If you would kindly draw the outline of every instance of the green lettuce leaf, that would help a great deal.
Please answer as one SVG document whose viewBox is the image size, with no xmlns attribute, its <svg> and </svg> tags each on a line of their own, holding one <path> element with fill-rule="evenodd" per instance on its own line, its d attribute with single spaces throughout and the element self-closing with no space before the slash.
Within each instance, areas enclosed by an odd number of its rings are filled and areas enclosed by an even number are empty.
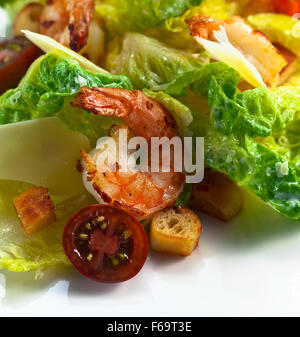
<svg viewBox="0 0 300 337">
<path fill-rule="evenodd" d="M 271 93 L 264 87 L 244 92 L 236 95 L 231 99 L 225 94 L 221 86 L 214 80 L 212 80 L 209 92 L 209 103 L 214 122 L 214 128 L 226 134 L 230 134 L 236 132 L 246 133 L 253 138 L 258 137 L 266 137 L 275 132 L 279 132 L 285 128 L 289 122 L 293 120 L 300 103 L 299 95 L 300 91 L 298 87 L 293 88 L 285 87 L 272 92 Z"/>
<path fill-rule="evenodd" d="M 194 81 L 195 73 L 195 69 L 201 69 L 203 65 L 208 62 L 208 58 L 204 55 L 197 58 L 194 55 L 170 48 L 156 40 L 138 33 L 127 33 L 121 43 L 115 43 L 107 59 L 107 68 L 114 74 L 125 74 L 130 77 L 135 87 L 139 89 L 146 88 L 155 91 L 164 91 L 169 94 L 174 95 L 180 95 L 184 89 L 188 86 L 188 84 Z"/>
<path fill-rule="evenodd" d="M 265 14 L 259 14 L 251 16 L 247 18 L 248 23 L 256 29 L 261 31 L 269 37 L 272 41 L 280 44 L 293 52 L 300 57 L 300 24 L 299 20 L 286 15 L 270 13 Z"/>
<path fill-rule="evenodd" d="M 299 175 L 293 165 L 284 160 L 281 156 L 264 146 L 256 143 L 252 139 L 246 138 L 239 138 L 233 135 L 226 136 L 212 129 L 206 136 L 206 161 L 209 166 L 215 170 L 226 172 L 232 180 L 236 181 L 241 186 L 249 190 L 261 198 L 271 206 L 289 218 L 296 219 L 300 219 L 300 186 Z"/>
<path fill-rule="evenodd" d="M 300 187 L 299 164 L 299 145 L 296 151 L 297 155 L 292 158 L 288 158 L 278 149 L 281 144 L 277 143 L 277 151 L 262 140 L 282 132 L 286 132 L 291 129 L 299 134 L 299 115 L 300 107 L 299 100 L 300 88 L 281 88 L 271 91 L 262 88 L 251 90 L 229 97 L 219 83 L 213 77 L 209 91 L 209 104 L 211 112 L 211 125 L 206 134 L 206 164 L 215 170 L 226 172 L 230 178 L 236 181 L 239 185 L 248 189 L 261 198 L 274 208 L 291 219 L 300 219 Z"/>
<path fill-rule="evenodd" d="M 132 0 L 134 1 L 126 0 L 104 0 L 96 6 L 96 11 L 100 17 L 104 19 L 106 25 L 111 34 L 119 33 L 123 33 L 127 31 L 142 31 L 148 28 L 156 26 L 160 24 L 167 19 L 173 17 L 180 16 L 190 7 L 199 5 L 202 0 Z"/>
<path fill-rule="evenodd" d="M 25 77 L 17 88 L 9 91 L 0 97 L 0 125 L 8 124 L 53 116 L 59 117 L 70 129 L 77 131 L 89 137 L 92 146 L 100 136 L 105 135 L 111 126 L 120 122 L 117 118 L 113 118 L 97 116 L 72 106 L 71 103 L 74 97 L 81 87 L 86 85 L 90 87 L 109 87 L 116 88 L 133 89 L 131 82 L 128 78 L 122 75 L 112 75 L 108 73 L 94 74 L 83 69 L 75 60 L 61 52 L 56 51 L 47 54 L 36 61 L 29 70 Z M 178 101 L 163 92 L 155 93 L 150 91 L 146 93 L 161 102 L 174 116 L 182 133 L 185 134 L 188 126 L 192 121 L 192 117 L 188 108 Z M 192 69 L 192 65 L 198 66 L 199 62 L 192 57 L 184 55 L 187 59 L 182 59 L 174 52 L 174 61 L 177 56 L 179 62 L 183 63 L 180 66 Z M 175 74 L 177 70 L 174 65 L 173 69 L 166 73 L 166 78 L 169 76 L 174 76 L 174 92 L 178 88 Z M 139 87 L 144 89 L 144 84 Z M 163 65 L 160 70 L 164 71 Z M 185 84 L 181 87 L 185 88 Z"/>
<path fill-rule="evenodd" d="M 14 272 L 24 272 L 58 266 L 69 266 L 70 264 L 63 250 L 62 243 L 62 235 L 65 224 L 70 216 L 79 209 L 93 202 L 93 200 L 89 195 L 85 194 L 65 200 L 59 200 L 59 198 L 51 197 L 55 205 L 55 209 L 57 217 L 57 221 L 34 235 L 30 236 L 26 235 L 15 212 L 13 205 L 13 199 L 31 186 L 28 184 L 10 181 L 0 180 L 0 269 L 7 269 Z"/>
<path fill-rule="evenodd" d="M 275 100 L 277 107 L 284 115 L 289 116 L 289 120 L 285 128 L 280 129 L 269 137 L 263 139 L 259 139 L 259 142 L 263 144 L 277 153 L 287 161 L 293 165 L 298 172 L 298 177 L 300 174 L 300 102 L 300 87 L 289 87 L 285 86 L 272 90 L 272 94 Z"/>
<path fill-rule="evenodd" d="M 217 62 L 208 64 L 208 59 L 203 55 L 199 57 L 194 55 L 170 48 L 156 40 L 138 33 L 127 33 L 122 42 L 121 46 L 115 47 L 108 56 L 107 63 L 108 69 L 115 74 L 126 74 L 133 82 L 135 87 L 140 89 L 145 88 L 155 91 L 163 91 L 168 94 L 174 96 L 182 96 L 186 94 L 188 87 L 192 84 L 193 90 L 202 95 L 207 95 L 211 77 L 212 75 L 216 75 L 218 79 L 225 85 L 232 88 L 233 93 L 235 93 L 237 83 L 240 79 L 240 75 L 234 70 L 222 62 Z"/>
<path fill-rule="evenodd" d="M 188 205 L 188 203 L 192 195 L 192 184 L 185 184 L 184 189 L 180 195 L 179 196 L 176 202 L 176 206 L 184 206 Z"/>
<path fill-rule="evenodd" d="M 221 62 L 208 63 L 208 59 L 206 54 L 192 54 L 171 48 L 161 43 L 157 40 L 138 33 L 126 33 L 121 43 L 115 42 L 111 48 L 107 58 L 107 68 L 114 74 L 126 74 L 132 81 L 135 87 L 139 89 L 148 89 L 154 91 L 163 91 L 168 94 L 174 96 L 183 96 L 187 93 L 187 89 L 192 85 L 192 90 L 198 95 L 207 96 L 211 78 L 214 74 L 224 87 L 231 88 L 232 94 L 236 93 L 237 85 L 240 79 L 240 75 L 233 69 Z"/>
<path fill-rule="evenodd" d="M 83 69 L 76 60 L 59 51 L 53 51 L 35 61 L 17 88 L 8 91 L 0 97 L 0 125 L 5 124 L 52 116 L 58 116 L 71 128 L 84 134 L 90 138 L 93 142 L 101 135 L 107 133 L 107 129 L 113 124 L 114 119 L 94 115 L 80 109 L 72 107 L 70 103 L 74 96 L 82 86 L 97 87 L 109 87 L 116 88 L 133 89 L 131 82 L 126 76 L 116 76 L 106 73 L 97 74 L 89 72 Z"/>
</svg>

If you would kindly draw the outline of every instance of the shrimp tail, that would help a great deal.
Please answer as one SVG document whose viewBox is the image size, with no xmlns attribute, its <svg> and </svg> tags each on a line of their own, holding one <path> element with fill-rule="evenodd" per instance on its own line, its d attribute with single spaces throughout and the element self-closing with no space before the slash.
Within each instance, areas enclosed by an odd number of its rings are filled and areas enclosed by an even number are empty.
<svg viewBox="0 0 300 337">
<path fill-rule="evenodd" d="M 136 135 L 149 139 L 153 137 L 166 137 L 171 138 L 178 135 L 177 125 L 175 119 L 167 109 L 163 105 L 139 90 L 130 91 L 125 89 L 107 88 L 93 88 L 83 87 L 77 95 L 71 104 L 76 107 L 90 111 L 96 115 L 116 117 L 122 119 Z"/>
<path fill-rule="evenodd" d="M 71 102 L 72 106 L 91 111 L 93 113 L 96 115 L 107 116 L 112 116 L 120 118 L 124 118 L 128 115 L 130 111 L 130 107 L 126 101 L 120 97 L 113 96 L 108 93 L 104 88 L 95 88 L 97 87 L 91 89 L 87 87 L 83 87 L 77 95 L 72 103 Z"/>
<path fill-rule="evenodd" d="M 92 21 L 94 13 L 95 0 L 48 0 L 45 5 L 40 17 L 39 27 L 40 33 L 51 37 L 64 45 L 69 47 L 75 51 L 78 52 L 87 44 L 90 25 Z"/>
<path fill-rule="evenodd" d="M 214 19 L 210 17 L 200 15 L 200 16 L 193 17 L 186 20 L 186 22 L 189 26 L 191 36 L 198 36 L 204 39 L 209 40 L 214 40 L 213 31 L 220 30 L 220 26 L 225 23 L 224 22 L 224 21 Z"/>
<path fill-rule="evenodd" d="M 75 1 L 74 7 L 70 15 L 70 20 L 68 28 L 70 33 L 70 48 L 77 52 L 79 52 L 87 43 L 89 33 L 89 29 L 93 16 L 95 3 L 94 0 L 88 0 L 84 1 Z"/>
</svg>

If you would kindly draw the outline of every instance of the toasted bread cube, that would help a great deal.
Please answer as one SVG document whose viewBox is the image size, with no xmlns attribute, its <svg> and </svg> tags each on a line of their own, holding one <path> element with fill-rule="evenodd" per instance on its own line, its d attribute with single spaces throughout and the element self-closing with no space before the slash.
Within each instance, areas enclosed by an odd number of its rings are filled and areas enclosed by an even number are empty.
<svg viewBox="0 0 300 337">
<path fill-rule="evenodd" d="M 192 196 L 189 205 L 192 208 L 223 221 L 228 221 L 240 212 L 244 204 L 244 195 L 240 188 L 225 175 L 219 172 L 215 172 L 209 169 L 205 169 L 205 177 L 202 183 L 193 185 Z"/>
<path fill-rule="evenodd" d="M 202 232 L 202 227 L 198 216 L 190 209 L 183 207 L 173 207 L 158 213 L 153 218 L 150 230 L 150 245 L 153 250 L 159 252 L 185 256 L 191 255 L 193 251 L 197 246 Z"/>
<path fill-rule="evenodd" d="M 28 190 L 19 196 L 14 199 L 14 205 L 21 223 L 27 235 L 31 235 L 38 232 L 42 229 L 50 224 L 55 221 L 56 221 L 56 217 L 53 204 L 48 193 L 48 189 L 41 187 L 36 187 Z"/>
</svg>

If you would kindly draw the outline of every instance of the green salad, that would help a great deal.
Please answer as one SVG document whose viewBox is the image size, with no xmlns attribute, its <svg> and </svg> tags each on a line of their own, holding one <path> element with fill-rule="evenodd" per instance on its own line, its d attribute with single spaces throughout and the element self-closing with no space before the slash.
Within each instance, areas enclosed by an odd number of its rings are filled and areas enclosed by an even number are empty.
<svg viewBox="0 0 300 337">
<path fill-rule="evenodd" d="M 67 1 L 44 1 L 0 0 L 0 5 L 11 21 L 11 37 L 0 42 L 0 172 L 0 268 L 16 272 L 22 272 L 72 264 L 85 276 L 101 282 L 119 282 L 133 277 L 143 266 L 148 252 L 148 240 L 142 225 L 149 228 L 150 247 L 161 252 L 189 255 L 198 243 L 202 227 L 194 238 L 193 248 L 182 248 L 180 243 L 173 247 L 172 236 L 185 240 L 185 231 L 168 229 L 171 242 L 165 242 L 154 222 L 162 211 L 167 219 L 172 206 L 188 211 L 188 207 L 228 221 L 242 209 L 242 190 L 248 190 L 283 216 L 295 220 L 295 227 L 300 221 L 300 52 L 300 21 L 274 7 L 272 12 L 266 13 L 244 1 L 208 0 L 129 0 L 76 1 L 85 10 L 84 21 L 77 22 L 76 8 L 66 8 Z M 109 136 L 115 137 L 128 127 L 136 136 L 154 137 L 165 136 L 204 138 L 204 181 L 196 186 L 185 184 L 184 173 L 171 172 L 164 182 L 156 183 L 150 173 L 140 172 L 124 176 L 96 172 L 95 166 L 100 152 L 99 138 Z M 39 187 L 46 188 L 52 208 L 36 211 L 34 197 L 25 200 L 19 197 Z M 220 174 L 221 183 L 209 182 L 205 175 Z M 111 226 L 122 217 L 129 217 L 125 225 Z M 61 19 L 51 18 L 49 7 L 61 15 Z M 91 219 L 82 210 L 92 206 Z M 42 226 L 30 233 L 26 225 L 30 219 L 28 226 Z M 29 18 L 29 13 L 38 13 L 38 19 Z M 213 195 L 214 189 L 219 192 L 219 200 Z M 105 207 L 117 208 L 115 213 Z M 51 212 L 53 221 L 48 221 Z"/>
</svg>

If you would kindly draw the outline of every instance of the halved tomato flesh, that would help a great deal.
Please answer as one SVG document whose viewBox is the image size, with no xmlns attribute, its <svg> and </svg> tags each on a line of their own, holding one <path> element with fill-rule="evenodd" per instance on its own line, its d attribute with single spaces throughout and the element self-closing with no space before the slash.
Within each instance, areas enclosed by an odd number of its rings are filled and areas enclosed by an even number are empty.
<svg viewBox="0 0 300 337">
<path fill-rule="evenodd" d="M 28 40 L 24 37 L 16 37 L 7 39 L 0 42 L 0 94 L 4 93 L 7 89 L 15 88 L 18 84 L 27 71 L 32 62 L 39 56 L 42 54 L 40 49 L 39 49 Z"/>
<path fill-rule="evenodd" d="M 92 205 L 81 210 L 72 217 L 68 222 L 65 228 L 63 239 L 63 244 L 65 252 L 71 262 L 78 271 L 85 276 L 95 281 L 109 283 L 122 282 L 130 279 L 136 275 L 142 268 L 146 260 L 148 253 L 148 241 L 146 233 L 143 227 L 138 220 L 128 213 L 116 207 L 105 205 Z"/>
</svg>

